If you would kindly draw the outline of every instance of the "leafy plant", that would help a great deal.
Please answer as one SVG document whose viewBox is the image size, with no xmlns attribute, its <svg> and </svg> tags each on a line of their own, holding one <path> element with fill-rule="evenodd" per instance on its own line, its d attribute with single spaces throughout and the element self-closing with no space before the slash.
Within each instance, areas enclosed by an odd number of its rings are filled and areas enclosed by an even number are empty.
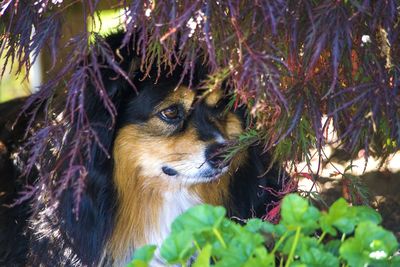
<svg viewBox="0 0 400 267">
<path fill-rule="evenodd" d="M 400 266 L 400 256 L 395 254 L 400 247 L 394 235 L 380 226 L 381 216 L 374 210 L 366 206 L 351 206 L 343 199 L 338 200 L 326 211 L 320 211 L 314 207 L 306 200 L 295 194 L 290 194 L 283 199 L 281 207 L 281 214 L 282 218 L 279 224 L 274 225 L 259 219 L 249 219 L 245 225 L 240 225 L 225 217 L 226 213 L 225 208 L 202 205 L 191 208 L 173 221 L 171 234 L 163 243 L 160 249 L 160 255 L 168 265 L 179 264 L 186 267 L 191 260 L 194 267 L 206 267 L 210 266 L 227 267 L 244 266 L 248 267 L 259 266 L 356 266 Z M 129 267 L 148 267 L 156 250 L 156 246 L 148 245 L 136 251 Z"/>
</svg>

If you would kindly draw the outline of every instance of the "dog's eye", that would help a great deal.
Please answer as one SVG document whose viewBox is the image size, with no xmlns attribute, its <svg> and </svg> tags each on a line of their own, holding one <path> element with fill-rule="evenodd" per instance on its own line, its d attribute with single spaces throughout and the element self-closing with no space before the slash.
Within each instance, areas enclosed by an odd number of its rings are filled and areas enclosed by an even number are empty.
<svg viewBox="0 0 400 267">
<path fill-rule="evenodd" d="M 181 114 L 180 110 L 178 106 L 171 106 L 161 111 L 160 112 L 160 117 L 164 120 L 168 122 L 175 122 L 181 119 Z"/>
</svg>

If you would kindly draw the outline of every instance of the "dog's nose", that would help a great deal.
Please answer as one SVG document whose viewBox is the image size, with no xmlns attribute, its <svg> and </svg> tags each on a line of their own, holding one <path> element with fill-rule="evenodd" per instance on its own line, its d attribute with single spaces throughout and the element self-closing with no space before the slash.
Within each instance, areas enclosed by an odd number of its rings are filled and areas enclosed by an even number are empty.
<svg viewBox="0 0 400 267">
<path fill-rule="evenodd" d="M 207 147 L 206 151 L 205 152 L 205 156 L 208 163 L 214 168 L 222 168 L 228 165 L 230 161 L 226 160 L 226 156 L 224 152 L 225 146 L 224 144 L 216 143 Z"/>
</svg>

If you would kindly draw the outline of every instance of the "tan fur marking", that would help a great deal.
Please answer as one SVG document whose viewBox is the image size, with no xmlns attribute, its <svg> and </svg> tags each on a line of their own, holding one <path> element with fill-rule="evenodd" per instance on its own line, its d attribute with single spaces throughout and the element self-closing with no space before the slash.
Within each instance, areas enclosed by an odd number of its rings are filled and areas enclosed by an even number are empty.
<svg viewBox="0 0 400 267">
<path fill-rule="evenodd" d="M 222 90 L 216 89 L 215 89 L 206 93 L 205 98 L 205 103 L 209 106 L 215 106 L 221 98 L 222 98 L 223 94 Z"/>
<path fill-rule="evenodd" d="M 149 126 L 130 125 L 120 129 L 114 145 L 115 170 L 114 179 L 118 194 L 119 209 L 118 207 L 116 226 L 109 246 L 115 259 L 123 256 L 125 250 L 130 247 L 135 248 L 145 244 L 147 240 L 145 235 L 147 228 L 158 230 L 158 215 L 163 202 L 162 193 L 167 191 L 172 192 L 182 187 L 181 181 L 176 180 L 172 177 L 168 179 L 160 177 L 162 174 L 161 169 L 153 167 L 153 164 L 157 164 L 161 160 L 166 163 L 169 162 L 177 162 L 186 158 L 190 155 L 202 150 L 204 146 L 198 139 L 193 128 L 189 129 L 181 135 L 168 137 L 164 136 L 150 136 L 144 132 L 142 128 Z"/>
<path fill-rule="evenodd" d="M 2 143 L 4 142 L 0 141 L 0 154 L 4 153 L 4 155 L 7 151 L 7 147 Z"/>
<path fill-rule="evenodd" d="M 237 138 L 243 131 L 242 124 L 239 118 L 235 115 L 231 113 L 228 113 L 226 117 L 226 121 L 224 126 L 224 130 L 226 134 L 230 139 Z"/>
<path fill-rule="evenodd" d="M 162 199 L 159 190 L 164 187 L 161 180 L 155 181 L 142 176 L 139 163 L 136 157 L 136 153 L 141 153 L 138 143 L 134 141 L 137 137 L 134 132 L 130 131 L 129 126 L 121 130 L 115 142 L 114 150 L 115 164 L 115 168 L 114 179 L 118 193 L 118 204 L 117 219 L 112 238 L 109 245 L 111 251 L 114 258 L 122 258 L 127 248 L 133 248 L 145 242 L 145 229 L 146 225 L 156 223 L 157 212 L 160 208 Z M 135 245 L 132 240 L 135 240 Z"/>
<path fill-rule="evenodd" d="M 194 91 L 187 88 L 187 87 L 182 86 L 177 88 L 172 92 L 170 94 L 167 98 L 162 101 L 162 103 L 155 108 L 156 112 L 157 112 L 170 106 L 171 105 L 178 103 L 182 104 L 186 112 L 187 111 L 191 108 L 191 107 L 196 95 Z"/>
</svg>

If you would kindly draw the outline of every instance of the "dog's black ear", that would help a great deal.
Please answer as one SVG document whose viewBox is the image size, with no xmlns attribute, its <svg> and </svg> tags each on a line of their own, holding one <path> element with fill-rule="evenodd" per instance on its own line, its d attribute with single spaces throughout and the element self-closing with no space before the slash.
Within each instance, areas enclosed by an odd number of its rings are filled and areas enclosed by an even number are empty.
<svg viewBox="0 0 400 267">
<path fill-rule="evenodd" d="M 112 176 L 113 172 L 112 148 L 116 132 L 116 122 L 105 108 L 102 97 L 94 89 L 92 83 L 88 87 L 86 108 L 88 116 L 91 126 L 95 131 L 103 149 L 97 144 L 92 144 L 90 159 L 86 166 L 88 173 L 86 180 L 86 190 L 80 202 L 79 218 L 76 220 L 76 215 L 71 208 L 75 200 L 72 192 L 65 194 L 61 205 L 62 207 L 61 214 L 64 219 L 63 227 L 65 231 L 71 235 L 75 252 L 78 253 L 84 264 L 90 265 L 97 265 L 107 240 L 110 235 L 113 228 L 113 223 L 115 208 L 115 195 Z M 125 77 L 114 70 L 108 61 L 104 62 L 106 66 L 102 71 L 102 76 L 105 89 L 117 112 L 117 117 L 122 101 L 128 97 L 134 97 L 136 94 L 135 90 Z M 106 39 L 107 43 L 113 51 L 116 61 L 121 69 L 126 75 L 130 75 L 128 78 L 133 80 L 139 65 L 139 59 L 137 54 L 134 50 L 134 46 L 131 42 L 121 48 L 124 35 L 123 31 L 109 35 Z M 108 153 L 103 152 L 104 147 Z"/>
<path fill-rule="evenodd" d="M 271 159 L 269 153 L 263 153 L 263 148 L 259 145 L 255 145 L 248 148 L 248 159 L 244 166 L 238 169 L 231 184 L 231 193 L 232 205 L 230 208 L 230 215 L 242 219 L 246 219 L 254 217 L 261 217 L 267 214 L 268 208 L 268 204 L 278 200 L 275 196 L 270 193 L 269 189 L 280 191 L 281 183 L 281 176 L 284 175 L 277 164 L 271 165 Z"/>
<path fill-rule="evenodd" d="M 18 197 L 18 192 L 20 192 L 23 186 L 21 182 L 18 179 L 18 172 L 11 158 L 12 150 L 12 144 L 8 148 L 0 137 L 0 234 L 0 266 L 9 266 L 11 265 L 24 266 L 25 256 L 28 250 L 28 238 L 24 235 L 24 231 L 29 214 L 29 205 L 25 203 L 11 209 L 8 205 L 13 204 Z M 0 136 L 4 133 L 3 128 Z M 15 109 L 15 107 L 10 108 Z"/>
<path fill-rule="evenodd" d="M 74 255 L 78 257 L 83 265 L 92 266 L 97 266 L 104 251 L 105 244 L 113 229 L 115 206 L 115 195 L 112 176 L 113 172 L 112 148 L 116 130 L 116 119 L 110 114 L 110 110 L 105 107 L 104 96 L 105 92 L 117 112 L 124 98 L 135 96 L 135 91 L 125 77 L 113 68 L 112 64 L 118 63 L 118 67 L 126 74 L 133 73 L 138 57 L 133 50 L 133 45 L 129 44 L 121 48 L 122 41 L 124 37 L 124 33 L 116 33 L 108 36 L 105 40 L 115 55 L 115 62 L 109 62 L 104 56 L 96 59 L 102 64 L 100 69 L 103 83 L 106 91 L 100 92 L 92 82 L 88 82 L 85 92 L 85 114 L 91 128 L 96 134 L 96 141 L 91 143 L 90 149 L 82 152 L 86 158 L 85 166 L 87 173 L 85 180 L 85 189 L 80 196 L 79 203 L 79 210 L 77 214 L 75 205 L 77 198 L 73 189 L 67 189 L 62 195 L 54 215 L 47 222 L 51 228 L 60 228 L 60 235 L 53 240 L 37 240 L 35 246 L 35 255 L 34 264 L 47 263 L 73 263 Z M 69 150 L 68 146 L 73 144 L 75 122 L 71 122 L 70 130 L 65 142 L 65 151 Z M 45 255 L 40 257 L 40 252 Z M 65 169 L 70 167 L 65 165 Z M 69 255 L 67 260 L 65 255 Z M 40 250 L 49 252 L 44 253 Z"/>
<path fill-rule="evenodd" d="M 38 174 L 33 169 L 30 176 L 21 178 L 22 163 L 26 158 L 28 153 L 18 151 L 20 146 L 24 141 L 24 137 L 29 120 L 29 111 L 24 114 L 20 114 L 23 106 L 27 98 L 23 97 L 0 104 L 0 266 L 24 266 L 28 249 L 28 244 L 29 238 L 25 232 L 30 214 L 30 203 L 26 201 L 13 207 L 9 206 L 14 203 L 21 197 L 20 192 L 24 189 L 27 184 L 32 185 Z M 13 128 L 13 125 L 19 116 L 18 122 Z"/>
</svg>

